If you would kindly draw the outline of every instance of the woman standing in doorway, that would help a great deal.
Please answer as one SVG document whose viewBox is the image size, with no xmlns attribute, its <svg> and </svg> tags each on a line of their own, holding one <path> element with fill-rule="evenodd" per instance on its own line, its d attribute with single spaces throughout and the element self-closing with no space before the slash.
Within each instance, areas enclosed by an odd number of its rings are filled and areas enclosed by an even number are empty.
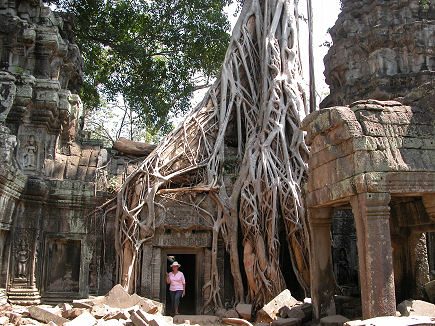
<svg viewBox="0 0 435 326">
<path fill-rule="evenodd" d="M 180 298 L 185 296 L 185 278 L 182 272 L 178 270 L 181 265 L 175 261 L 171 264 L 172 272 L 166 274 L 166 281 L 170 286 L 169 290 L 170 290 L 171 299 L 175 315 L 179 314 L 178 310 Z"/>
</svg>

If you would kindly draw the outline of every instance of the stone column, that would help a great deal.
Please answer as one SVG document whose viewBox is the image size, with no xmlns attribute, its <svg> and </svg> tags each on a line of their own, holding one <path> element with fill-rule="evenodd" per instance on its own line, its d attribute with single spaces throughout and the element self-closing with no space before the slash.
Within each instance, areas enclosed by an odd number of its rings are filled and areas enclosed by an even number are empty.
<svg viewBox="0 0 435 326">
<path fill-rule="evenodd" d="M 409 248 L 410 252 L 409 254 L 412 276 L 413 285 L 411 289 L 411 298 L 425 300 L 425 292 L 424 285 L 430 281 L 428 257 L 427 248 L 426 233 L 412 232 L 409 239 Z"/>
<path fill-rule="evenodd" d="M 381 316 L 395 315 L 396 308 L 392 252 L 389 221 L 390 211 L 389 203 L 391 198 L 388 193 L 364 193 L 353 197 L 351 201 L 352 208 L 354 215 L 357 233 L 361 293 L 363 317 L 365 319 Z"/>
<path fill-rule="evenodd" d="M 335 278 L 333 272 L 333 267 L 331 249 L 331 229 L 333 208 L 309 208 L 309 221 L 311 237 L 310 269 L 311 279 L 311 295 L 315 320 L 317 320 L 326 315 L 335 315 L 335 310 L 334 296 L 336 285 Z"/>
</svg>

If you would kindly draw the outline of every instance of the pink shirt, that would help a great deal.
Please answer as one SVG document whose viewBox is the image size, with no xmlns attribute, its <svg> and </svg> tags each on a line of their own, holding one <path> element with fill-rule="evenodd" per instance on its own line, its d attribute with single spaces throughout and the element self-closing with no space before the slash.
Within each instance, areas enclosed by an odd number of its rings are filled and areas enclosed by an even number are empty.
<svg viewBox="0 0 435 326">
<path fill-rule="evenodd" d="M 178 271 L 177 274 L 173 275 L 175 274 L 172 272 L 169 273 L 170 287 L 169 291 L 174 291 L 183 290 L 183 285 L 185 284 L 185 280 L 184 275 L 182 272 Z"/>
</svg>

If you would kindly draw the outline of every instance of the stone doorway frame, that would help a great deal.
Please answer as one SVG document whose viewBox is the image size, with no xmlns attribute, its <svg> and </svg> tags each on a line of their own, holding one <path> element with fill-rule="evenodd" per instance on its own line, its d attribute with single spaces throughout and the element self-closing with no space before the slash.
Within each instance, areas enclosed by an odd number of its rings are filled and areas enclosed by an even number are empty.
<svg viewBox="0 0 435 326">
<path fill-rule="evenodd" d="M 160 281 L 161 285 L 160 290 L 160 297 L 162 302 L 166 304 L 167 300 L 166 295 L 167 284 L 164 276 L 167 266 L 167 262 L 166 262 L 168 254 L 178 254 L 195 255 L 195 283 L 195 314 L 200 314 L 202 309 L 202 286 L 204 282 L 202 272 L 201 274 L 201 269 L 204 259 L 204 248 L 175 247 L 166 247 L 161 249 L 161 272 Z"/>
<path fill-rule="evenodd" d="M 44 254 L 42 267 L 41 290 L 42 300 L 46 302 L 54 302 L 59 298 L 79 299 L 88 296 L 89 288 L 88 282 L 89 270 L 89 265 L 86 258 L 88 252 L 89 254 L 89 249 L 86 243 L 86 234 L 59 233 L 44 233 L 44 247 L 42 251 Z M 47 269 L 49 268 L 50 260 L 48 253 L 49 247 L 49 242 L 53 240 L 80 241 L 80 263 L 79 286 L 79 292 L 51 292 L 47 291 L 47 286 L 48 278 Z"/>
</svg>

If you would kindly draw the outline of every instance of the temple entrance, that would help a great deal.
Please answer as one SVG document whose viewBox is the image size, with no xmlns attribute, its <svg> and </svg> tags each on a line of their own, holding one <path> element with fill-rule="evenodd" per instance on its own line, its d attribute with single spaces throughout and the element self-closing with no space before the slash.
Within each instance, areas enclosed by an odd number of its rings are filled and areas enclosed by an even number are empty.
<svg viewBox="0 0 435 326">
<path fill-rule="evenodd" d="M 166 271 L 169 272 L 172 270 L 170 266 L 174 260 L 181 264 L 180 271 L 184 274 L 186 282 L 186 296 L 180 300 L 179 313 L 184 315 L 195 314 L 197 313 L 197 285 L 198 281 L 197 266 L 198 268 L 197 259 L 197 255 L 193 253 L 181 253 L 178 249 L 173 251 L 169 251 L 163 256 L 166 261 L 165 265 L 166 267 Z M 173 314 L 172 303 L 169 289 L 169 285 L 166 285 L 165 297 L 166 311 L 167 314 Z"/>
</svg>

